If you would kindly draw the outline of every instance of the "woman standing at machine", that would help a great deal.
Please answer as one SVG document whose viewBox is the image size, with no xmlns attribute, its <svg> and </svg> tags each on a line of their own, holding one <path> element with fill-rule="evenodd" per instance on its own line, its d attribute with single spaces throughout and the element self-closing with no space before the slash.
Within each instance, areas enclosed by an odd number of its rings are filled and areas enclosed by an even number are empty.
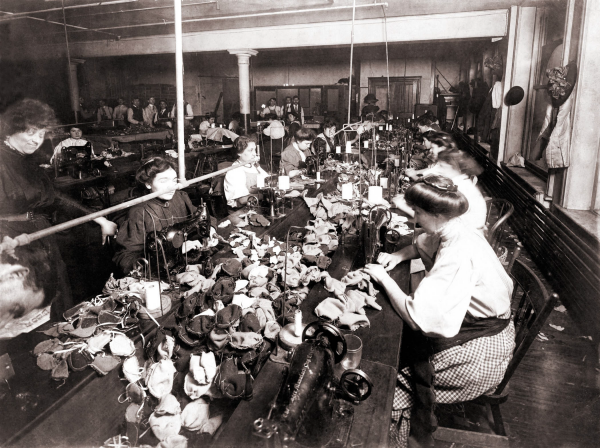
<svg viewBox="0 0 600 448">
<path fill-rule="evenodd" d="M 149 160 L 139 168 L 136 174 L 136 180 L 148 194 L 162 191 L 166 192 L 157 197 L 133 207 L 129 210 L 127 218 L 120 226 L 116 240 L 117 250 L 113 260 L 120 269 L 122 274 L 126 275 L 134 269 L 136 261 L 141 258 L 146 258 L 145 245 L 147 234 L 151 232 L 157 232 L 191 218 L 197 209 L 192 203 L 186 192 L 178 191 L 178 177 L 173 163 L 163 158 L 157 157 Z M 183 253 L 200 248 L 202 244 L 198 241 L 187 241 L 182 248 Z M 217 245 L 211 239 L 210 245 Z"/>
<path fill-rule="evenodd" d="M 33 154 L 39 149 L 49 128 L 56 125 L 54 111 L 46 104 L 36 100 L 24 99 L 8 108 L 0 118 L 0 237 L 13 238 L 24 233 L 29 234 L 50 227 L 49 215 L 53 212 L 57 205 L 67 206 L 86 213 L 91 211 L 72 199 L 64 196 L 54 190 L 52 182 L 46 174 L 32 159 Z M 46 305 L 51 302 L 53 317 L 57 318 L 67 309 L 73 305 L 70 285 L 64 263 L 54 236 L 49 236 L 33 242 L 29 245 L 29 249 L 39 251 L 47 263 L 52 271 L 50 277 L 55 283 L 44 285 Z M 107 236 L 114 235 L 116 228 L 115 224 L 102 217 L 93 220 L 101 226 L 103 242 Z"/>
<path fill-rule="evenodd" d="M 511 317 L 510 302 L 513 284 L 491 247 L 480 232 L 470 228 L 457 218 L 468 209 L 467 201 L 450 179 L 439 176 L 414 185 L 406 193 L 406 200 L 415 211 L 416 220 L 428 234 L 439 236 L 439 244 L 433 266 L 411 297 L 401 290 L 388 274 L 390 255 L 381 254 L 377 264 L 366 265 L 365 271 L 384 288 L 393 307 L 411 329 L 411 352 L 400 370 L 394 400 L 392 419 L 399 422 L 392 427 L 396 446 L 405 446 L 411 424 L 411 433 L 419 443 L 429 439 L 434 427 L 433 402 L 450 403 L 470 400 L 495 388 L 502 379 L 513 353 L 515 332 Z M 415 246 L 409 246 L 400 251 L 403 261 L 419 256 Z"/>
<path fill-rule="evenodd" d="M 259 158 L 256 153 L 256 142 L 252 137 L 240 136 L 235 141 L 233 145 L 234 156 L 238 158 L 232 165 L 239 165 L 239 168 L 229 171 L 225 176 L 224 187 L 224 191 L 227 203 L 231 207 L 238 207 L 246 204 L 250 194 L 256 191 L 258 179 L 258 176 L 268 177 L 269 175 L 258 163 Z"/>
</svg>

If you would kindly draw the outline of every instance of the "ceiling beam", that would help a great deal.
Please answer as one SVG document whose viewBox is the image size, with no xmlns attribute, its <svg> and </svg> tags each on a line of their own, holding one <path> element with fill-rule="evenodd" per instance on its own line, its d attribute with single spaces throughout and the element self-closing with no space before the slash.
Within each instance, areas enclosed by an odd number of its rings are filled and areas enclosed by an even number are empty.
<svg viewBox="0 0 600 448">
<path fill-rule="evenodd" d="M 0 22 L 14 20 L 22 16 L 29 16 L 34 14 L 38 14 L 62 11 L 63 9 L 62 7 L 58 8 L 53 8 L 42 10 L 24 12 L 14 13 L 5 13 L 10 15 L 10 17 L 0 18 Z M 109 0 L 111 1 L 88 3 L 90 4 L 67 6 L 63 8 L 66 9 L 76 9 L 99 6 L 108 6 L 118 4 L 137 2 L 137 0 Z"/>
<path fill-rule="evenodd" d="M 119 39 L 120 37 L 113 33 L 102 31 L 90 29 L 76 25 L 66 24 L 63 22 L 58 22 L 46 19 L 30 16 L 20 16 L 16 19 L 27 19 L 46 22 L 47 23 L 55 25 L 58 25 L 62 27 L 66 26 L 67 27 L 76 29 L 78 31 L 83 31 L 94 32 L 105 35 L 110 36 L 113 38 Z M 1 14 L 5 14 L 10 15 L 15 14 L 7 11 L 0 11 Z"/>
<path fill-rule="evenodd" d="M 352 23 L 349 21 L 323 22 L 250 28 L 227 29 L 185 33 L 183 37 L 184 52 L 217 52 L 239 47 L 240 41 L 252 49 L 273 49 L 293 47 L 299 48 L 349 45 Z M 443 41 L 488 38 L 505 36 L 507 32 L 508 9 L 421 16 L 387 17 L 387 34 L 388 42 Z M 71 42 L 71 50 L 74 56 L 84 58 L 168 53 L 172 54 L 175 48 L 174 35 L 156 35 L 139 38 L 122 38 L 117 42 Z M 383 18 L 357 20 L 355 24 L 355 45 L 373 44 L 386 42 L 383 30 Z M 15 58 L 28 57 L 54 57 L 63 50 L 61 46 L 53 45 L 38 45 L 34 47 L 17 47 L 9 49 Z M 287 39 L 274 40 L 271 36 L 286 33 Z M 429 33 L 423 33 L 422 29 L 427 29 Z"/>
<path fill-rule="evenodd" d="M 275 11 L 239 15 L 207 17 L 182 20 L 182 23 L 193 23 L 209 21 L 226 20 L 230 20 L 280 15 L 309 13 L 312 12 L 329 12 L 339 10 L 353 9 L 353 6 L 337 6 L 325 8 L 316 8 L 295 10 Z M 120 29 L 137 28 L 155 26 L 173 25 L 176 22 L 164 20 L 160 22 L 133 24 L 107 27 L 95 28 L 93 29 L 99 31 Z M 356 8 L 365 8 L 382 6 L 387 7 L 388 3 L 385 2 L 381 3 L 377 3 L 356 5 Z"/>
</svg>

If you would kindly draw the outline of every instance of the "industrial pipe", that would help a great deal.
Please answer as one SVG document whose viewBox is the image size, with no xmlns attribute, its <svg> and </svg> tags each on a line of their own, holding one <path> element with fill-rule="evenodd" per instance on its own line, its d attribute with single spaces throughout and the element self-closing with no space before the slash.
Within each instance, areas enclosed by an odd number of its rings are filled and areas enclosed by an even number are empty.
<svg viewBox="0 0 600 448">
<path fill-rule="evenodd" d="M 191 185 L 214 177 L 225 173 L 233 169 L 240 167 L 242 165 L 235 165 L 186 181 L 181 182 L 174 188 L 159 191 L 98 211 L 39 231 L 29 234 L 21 234 L 13 239 L 16 244 L 11 241 L 5 241 L 0 244 L 0 254 L 6 250 L 20 246 L 26 245 L 34 241 L 56 233 L 91 221 L 100 217 L 103 217 L 115 212 L 126 209 L 138 204 L 146 202 L 168 192 L 185 188 Z"/>
</svg>

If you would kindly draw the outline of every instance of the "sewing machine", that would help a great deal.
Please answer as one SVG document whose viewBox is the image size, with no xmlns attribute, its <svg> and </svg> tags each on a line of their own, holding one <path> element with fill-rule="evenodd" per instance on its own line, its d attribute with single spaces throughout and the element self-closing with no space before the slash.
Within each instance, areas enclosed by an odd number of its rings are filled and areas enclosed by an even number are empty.
<svg viewBox="0 0 600 448">
<path fill-rule="evenodd" d="M 363 241 L 365 264 L 376 262 L 380 252 L 392 253 L 396 251 L 396 246 L 400 241 L 401 236 L 397 231 L 388 228 L 392 217 L 391 211 L 386 207 L 378 204 L 370 209 L 367 219 L 363 220 L 361 234 Z"/>
<path fill-rule="evenodd" d="M 202 264 L 201 275 L 210 276 L 213 271 L 213 265 L 211 260 L 212 250 L 208 247 L 207 242 L 211 235 L 211 221 L 206 204 L 202 203 L 195 213 L 188 219 L 156 232 L 152 231 L 148 233 L 146 240 L 146 247 L 154 256 L 149 260 L 150 264 L 156 259 L 161 271 L 169 273 L 176 273 L 189 264 Z M 192 249 L 183 255 L 181 249 L 184 243 L 193 240 L 199 240 L 202 244 L 202 249 Z"/>
<path fill-rule="evenodd" d="M 92 147 L 91 142 L 88 141 L 84 146 L 77 146 L 63 147 L 60 154 L 55 159 L 57 174 L 60 173 L 67 174 L 75 178 L 81 179 L 90 175 L 98 176 L 101 174 L 99 168 L 93 164 L 91 157 L 92 151 Z"/>
<path fill-rule="evenodd" d="M 303 341 L 295 350 L 289 365 L 283 375 L 281 386 L 266 418 L 259 418 L 254 421 L 254 435 L 265 439 L 266 446 L 294 448 L 306 446 L 315 447 L 345 447 L 353 421 L 354 408 L 352 404 L 357 405 L 369 397 L 373 388 L 372 382 L 364 372 L 355 369 L 343 371 L 339 380 L 334 376 L 334 364 L 340 363 L 344 357 L 347 349 L 344 337 L 338 328 L 328 323 L 313 322 L 304 329 L 302 337 Z"/>
</svg>

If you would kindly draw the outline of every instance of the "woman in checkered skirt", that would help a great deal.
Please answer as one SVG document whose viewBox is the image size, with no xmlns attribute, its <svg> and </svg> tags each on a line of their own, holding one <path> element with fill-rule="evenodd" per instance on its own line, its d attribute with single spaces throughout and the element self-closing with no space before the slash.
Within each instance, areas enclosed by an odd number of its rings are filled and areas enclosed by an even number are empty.
<svg viewBox="0 0 600 448">
<path fill-rule="evenodd" d="M 390 446 L 407 446 L 408 435 L 422 446 L 433 446 L 431 435 L 436 426 L 433 408 L 434 402 L 447 403 L 467 401 L 495 389 L 502 379 L 513 353 L 515 332 L 510 316 L 510 301 L 513 285 L 494 252 L 481 233 L 464 224 L 460 217 L 468 208 L 468 203 L 450 179 L 440 176 L 429 176 L 406 191 L 406 201 L 415 211 L 415 219 L 427 233 L 439 236 L 440 244 L 433 258 L 434 264 L 412 296 L 405 294 L 387 273 L 402 261 L 419 257 L 417 246 L 409 246 L 394 254 L 381 254 L 377 264 L 367 265 L 365 269 L 385 290 L 393 306 L 410 329 L 405 336 L 411 338 L 410 344 L 403 344 L 402 362 L 394 398 L 390 439 Z"/>
</svg>

